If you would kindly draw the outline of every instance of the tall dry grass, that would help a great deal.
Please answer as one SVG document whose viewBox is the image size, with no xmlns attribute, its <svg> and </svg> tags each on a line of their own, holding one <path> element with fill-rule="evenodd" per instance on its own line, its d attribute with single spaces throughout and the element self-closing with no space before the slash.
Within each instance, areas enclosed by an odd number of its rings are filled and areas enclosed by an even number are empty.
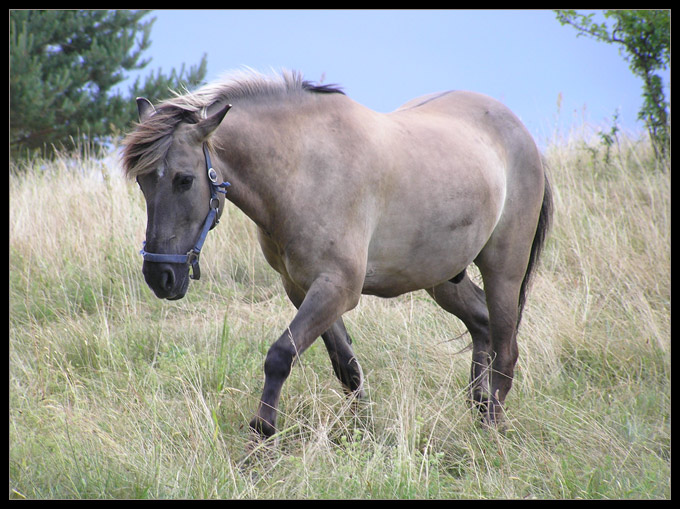
<svg viewBox="0 0 680 509">
<path fill-rule="evenodd" d="M 157 301 L 143 283 L 138 252 L 145 232 L 144 200 L 135 185 L 122 179 L 116 160 L 88 157 L 76 162 L 63 157 L 52 163 L 34 162 L 32 168 L 10 174 L 10 343 L 9 350 L 10 498 L 669 498 L 670 489 L 670 166 L 654 161 L 652 149 L 644 142 L 621 140 L 606 162 L 598 141 L 574 138 L 546 150 L 555 197 L 555 223 L 529 297 L 519 337 L 520 355 L 515 383 L 508 399 L 510 428 L 504 435 L 482 429 L 464 401 L 471 354 L 462 351 L 469 340 L 460 321 L 442 311 L 422 292 L 387 300 L 366 297 L 345 319 L 366 376 L 369 400 L 355 409 L 345 400 L 322 345 L 307 350 L 283 388 L 279 439 L 275 449 L 248 448 L 247 422 L 256 408 L 263 381 L 262 365 L 267 348 L 295 315 L 276 277 L 259 252 L 253 224 L 232 206 L 226 209 L 220 225 L 209 235 L 203 254 L 203 276 L 180 302 Z"/>
</svg>

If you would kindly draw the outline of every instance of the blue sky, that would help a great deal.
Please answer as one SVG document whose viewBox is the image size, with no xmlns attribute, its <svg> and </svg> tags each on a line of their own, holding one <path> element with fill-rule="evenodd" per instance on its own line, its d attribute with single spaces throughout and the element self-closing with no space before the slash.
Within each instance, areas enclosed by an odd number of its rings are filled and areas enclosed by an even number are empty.
<svg viewBox="0 0 680 509">
<path fill-rule="evenodd" d="M 502 101 L 523 120 L 541 146 L 554 137 L 556 130 L 565 135 L 572 126 L 590 125 L 608 130 L 617 111 L 618 123 L 624 131 L 634 134 L 645 130 L 636 117 L 641 105 L 642 80 L 633 75 L 616 46 L 577 36 L 575 29 L 560 24 L 550 10 L 156 10 L 149 15 L 156 18 L 151 34 L 152 45 L 143 56 L 152 60 L 140 74 L 144 76 L 160 68 L 166 73 L 173 69 L 196 64 L 207 53 L 208 81 L 216 79 L 224 72 L 246 66 L 265 72 L 287 68 L 301 71 L 308 80 L 340 84 L 351 98 L 377 111 L 389 112 L 413 97 L 437 91 L 463 89 L 485 93 Z M 668 70 L 663 77 L 667 87 L 670 74 Z"/>
</svg>

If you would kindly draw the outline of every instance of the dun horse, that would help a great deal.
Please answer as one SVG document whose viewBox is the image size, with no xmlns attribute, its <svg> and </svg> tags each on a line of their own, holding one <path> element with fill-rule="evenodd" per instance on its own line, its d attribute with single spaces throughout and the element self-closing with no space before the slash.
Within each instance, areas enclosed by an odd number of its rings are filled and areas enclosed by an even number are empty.
<svg viewBox="0 0 680 509">
<path fill-rule="evenodd" d="M 501 423 L 518 353 L 516 335 L 530 278 L 545 238 L 551 215 L 551 192 L 539 152 L 527 129 L 504 105 L 481 94 L 457 91 L 438 93 L 412 100 L 390 114 L 377 113 L 351 100 L 336 86 L 311 84 L 292 71 L 274 77 L 245 72 L 154 106 L 144 98 L 137 99 L 140 122 L 125 140 L 123 159 L 126 175 L 137 180 L 146 199 L 147 221 L 142 270 L 147 283 L 158 298 L 179 299 L 186 294 L 190 278 L 199 279 L 199 255 L 209 229 L 215 226 L 228 199 L 258 226 L 258 239 L 267 262 L 280 274 L 286 293 L 298 310 L 293 321 L 269 349 L 264 362 L 265 379 L 261 402 L 249 426 L 263 438 L 274 435 L 280 391 L 296 359 L 321 335 L 336 374 L 349 396 L 363 396 L 363 375 L 341 316 L 356 306 L 362 294 L 392 297 L 424 288 L 440 306 L 463 321 L 472 336 L 473 347 L 469 397 L 488 425 Z M 473 262 L 480 269 L 484 290 L 468 278 L 465 268 Z"/>
</svg>

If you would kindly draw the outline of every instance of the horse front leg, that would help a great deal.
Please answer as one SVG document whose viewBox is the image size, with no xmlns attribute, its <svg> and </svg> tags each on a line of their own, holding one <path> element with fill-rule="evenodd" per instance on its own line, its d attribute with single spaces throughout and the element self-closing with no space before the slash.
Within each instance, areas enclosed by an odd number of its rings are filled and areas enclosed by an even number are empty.
<svg viewBox="0 0 680 509">
<path fill-rule="evenodd" d="M 360 399 L 365 396 L 363 388 L 363 372 L 351 346 L 352 341 L 345 327 L 342 317 L 339 317 L 327 331 L 321 335 L 330 358 L 335 375 L 340 381 L 346 394 Z M 282 274 L 282 283 L 287 294 L 292 303 L 299 309 L 305 297 L 305 293 L 291 281 L 287 275 Z"/>
<path fill-rule="evenodd" d="M 325 345 L 332 363 L 333 369 L 336 376 L 340 381 L 346 394 L 360 399 L 365 396 L 363 385 L 363 372 L 351 346 L 351 339 L 344 325 L 342 318 L 339 318 L 322 336 Z"/>
<path fill-rule="evenodd" d="M 360 294 L 347 287 L 347 279 L 340 276 L 325 274 L 314 280 L 306 294 L 294 319 L 286 330 L 269 349 L 264 364 L 265 380 L 263 392 L 257 413 L 250 423 L 250 428 L 262 438 L 270 438 L 276 431 L 276 419 L 280 395 L 283 384 L 290 373 L 294 360 L 304 352 L 319 336 L 327 331 L 342 314 L 355 306 L 358 302 Z"/>
</svg>

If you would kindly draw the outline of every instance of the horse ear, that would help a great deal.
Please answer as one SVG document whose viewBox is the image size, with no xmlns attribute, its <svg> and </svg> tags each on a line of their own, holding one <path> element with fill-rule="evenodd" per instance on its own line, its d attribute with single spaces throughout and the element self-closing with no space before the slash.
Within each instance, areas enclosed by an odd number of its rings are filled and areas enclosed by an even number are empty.
<svg viewBox="0 0 680 509">
<path fill-rule="evenodd" d="M 196 124 L 197 135 L 202 141 L 207 139 L 220 124 L 232 106 L 231 104 L 227 104 L 216 112 Z"/>
<path fill-rule="evenodd" d="M 138 97 L 136 100 L 140 122 L 144 121 L 157 111 L 149 100 L 143 97 Z"/>
</svg>

